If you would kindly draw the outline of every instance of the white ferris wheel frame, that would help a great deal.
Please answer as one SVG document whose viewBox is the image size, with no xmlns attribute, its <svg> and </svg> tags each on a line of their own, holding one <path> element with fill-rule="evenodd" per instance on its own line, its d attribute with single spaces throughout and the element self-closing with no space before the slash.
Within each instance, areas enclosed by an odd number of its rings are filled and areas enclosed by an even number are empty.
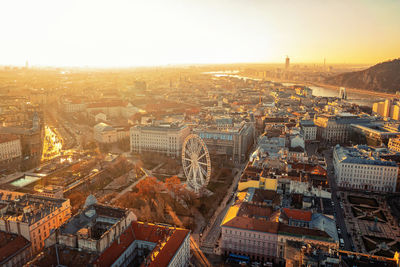
<svg viewBox="0 0 400 267">
<path fill-rule="evenodd" d="M 207 186 L 210 180 L 211 174 L 211 162 L 208 150 L 206 145 L 201 137 L 195 134 L 189 134 L 185 139 L 182 148 L 182 164 L 185 175 L 186 176 L 188 185 L 193 188 L 196 193 L 199 193 L 200 189 L 201 189 Z"/>
</svg>

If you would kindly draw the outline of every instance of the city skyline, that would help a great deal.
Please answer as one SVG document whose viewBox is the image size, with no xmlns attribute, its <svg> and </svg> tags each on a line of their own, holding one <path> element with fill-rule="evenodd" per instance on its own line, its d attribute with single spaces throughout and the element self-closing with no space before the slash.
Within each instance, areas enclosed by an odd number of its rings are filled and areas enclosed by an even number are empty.
<svg viewBox="0 0 400 267">
<path fill-rule="evenodd" d="M 106 1 L 63 1 L 55 3 L 51 1 L 5 1 L 0 4 L 0 23 L 4 26 L 2 48 L 0 53 L 1 65 L 25 65 L 26 60 L 32 66 L 115 67 L 148 66 L 186 64 L 263 63 L 283 63 L 287 54 L 293 64 L 306 63 L 323 63 L 325 57 L 328 64 L 363 64 L 370 65 L 400 57 L 396 52 L 400 46 L 400 20 L 396 17 L 400 12 L 400 1 L 350 1 L 289 1 L 282 3 L 270 1 L 183 1 L 179 0 L 165 1 L 149 1 L 116 1 L 111 4 Z"/>
</svg>

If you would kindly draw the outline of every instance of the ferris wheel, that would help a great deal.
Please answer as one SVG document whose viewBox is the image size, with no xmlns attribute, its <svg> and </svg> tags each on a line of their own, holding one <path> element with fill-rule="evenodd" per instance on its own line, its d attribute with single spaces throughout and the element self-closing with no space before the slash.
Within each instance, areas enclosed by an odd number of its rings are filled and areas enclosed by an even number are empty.
<svg viewBox="0 0 400 267">
<path fill-rule="evenodd" d="M 197 194 L 200 190 L 208 184 L 211 176 L 211 163 L 209 153 L 207 147 L 202 139 L 198 135 L 194 134 L 189 134 L 184 141 L 182 149 L 182 164 L 185 175 L 187 177 L 187 181 L 188 185 L 194 189 Z"/>
</svg>

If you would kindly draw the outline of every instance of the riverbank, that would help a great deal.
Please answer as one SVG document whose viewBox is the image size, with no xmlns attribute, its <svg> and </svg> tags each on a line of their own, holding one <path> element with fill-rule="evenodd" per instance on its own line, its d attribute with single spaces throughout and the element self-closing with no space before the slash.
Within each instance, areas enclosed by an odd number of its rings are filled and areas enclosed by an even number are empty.
<svg viewBox="0 0 400 267">
<path fill-rule="evenodd" d="M 389 93 L 379 92 L 362 89 L 353 88 L 345 87 L 347 92 L 351 92 L 359 94 L 373 95 L 379 97 L 386 98 L 399 97 L 398 95 Z M 334 89 L 338 91 L 340 90 L 340 86 L 336 86 L 328 84 L 320 83 L 309 83 L 315 86 L 323 87 L 331 89 Z"/>
<path fill-rule="evenodd" d="M 337 86 L 329 84 L 314 82 L 300 81 L 282 80 L 270 79 L 275 82 L 284 83 L 288 83 L 301 85 L 310 86 L 316 86 L 329 89 L 338 91 L 339 92 L 341 86 Z M 383 98 L 388 98 L 399 97 L 398 95 L 389 93 L 380 92 L 362 89 L 345 87 L 347 92 L 350 92 L 358 94 L 367 95 L 371 96 L 371 95 Z"/>
</svg>

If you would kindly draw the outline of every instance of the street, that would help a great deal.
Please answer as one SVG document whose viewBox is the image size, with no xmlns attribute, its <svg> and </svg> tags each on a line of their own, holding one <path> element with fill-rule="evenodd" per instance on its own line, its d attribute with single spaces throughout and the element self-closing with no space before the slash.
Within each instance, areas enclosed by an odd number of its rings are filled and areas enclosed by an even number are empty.
<svg viewBox="0 0 400 267">
<path fill-rule="evenodd" d="M 343 210 L 340 206 L 341 201 L 338 199 L 337 194 L 337 186 L 335 176 L 335 174 L 331 172 L 333 172 L 332 151 L 332 149 L 323 152 L 327 163 L 328 180 L 331 188 L 332 198 L 332 200 L 334 204 L 334 208 L 337 226 L 341 229 L 341 234 L 338 233 L 339 237 L 339 238 L 343 238 L 344 244 L 344 249 L 347 250 L 352 250 L 352 248 L 353 244 L 351 239 L 348 234 L 345 223 L 345 219 Z"/>
<path fill-rule="evenodd" d="M 237 188 L 238 183 L 240 179 L 243 169 L 246 164 L 243 164 L 236 174 L 233 180 L 232 184 L 228 190 L 225 197 L 222 201 L 220 205 L 216 210 L 217 215 L 218 214 L 213 222 L 211 228 L 209 225 L 203 233 L 203 237 L 201 243 L 201 248 L 205 253 L 212 254 L 220 236 L 221 230 L 220 225 L 227 211 L 233 202 L 234 198 L 232 194 L 234 189 Z M 221 211 L 218 213 L 219 209 Z"/>
</svg>

